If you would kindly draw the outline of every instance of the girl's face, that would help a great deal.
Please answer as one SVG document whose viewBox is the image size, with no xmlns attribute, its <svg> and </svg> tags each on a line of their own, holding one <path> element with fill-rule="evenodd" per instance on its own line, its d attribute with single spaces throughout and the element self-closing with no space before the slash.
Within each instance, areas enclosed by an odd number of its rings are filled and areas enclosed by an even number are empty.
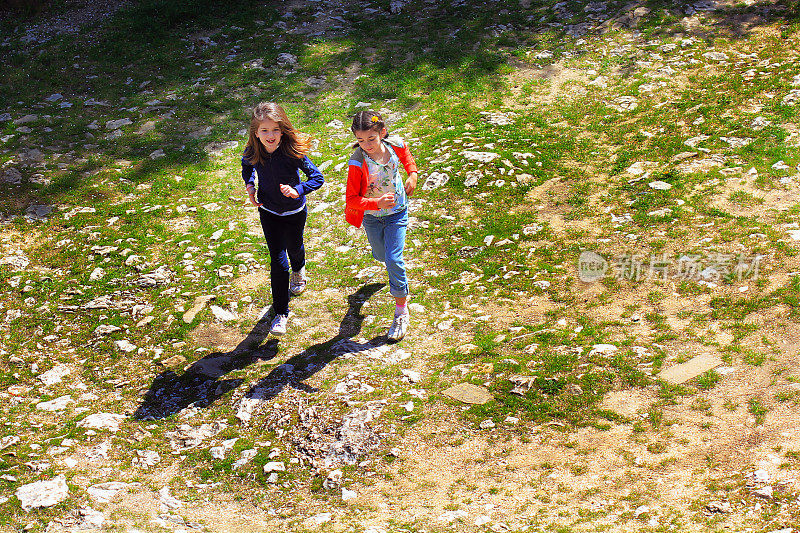
<svg viewBox="0 0 800 533">
<path fill-rule="evenodd" d="M 371 156 L 375 156 L 381 154 L 384 149 L 381 140 L 388 133 L 385 127 L 379 131 L 373 130 L 358 130 L 354 132 L 357 141 L 362 150 Z"/>
<path fill-rule="evenodd" d="M 271 119 L 266 119 L 259 124 L 256 132 L 256 136 L 265 148 L 268 153 L 273 153 L 278 147 L 281 141 L 282 133 L 278 123 Z"/>
</svg>

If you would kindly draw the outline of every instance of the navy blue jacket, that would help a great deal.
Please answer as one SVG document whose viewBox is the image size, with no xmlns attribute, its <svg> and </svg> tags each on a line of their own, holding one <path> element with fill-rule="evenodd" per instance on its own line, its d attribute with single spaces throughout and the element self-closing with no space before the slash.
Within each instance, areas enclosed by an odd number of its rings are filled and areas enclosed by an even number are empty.
<svg viewBox="0 0 800 533">
<path fill-rule="evenodd" d="M 278 215 L 288 215 L 302 211 L 305 206 L 305 195 L 320 188 L 324 182 L 323 175 L 306 155 L 301 159 L 293 158 L 284 154 L 279 149 L 268 155 L 263 163 L 253 166 L 248 159 L 248 150 L 242 158 L 242 177 L 246 186 L 255 185 L 256 174 L 258 178 L 258 186 L 256 196 L 258 202 L 263 204 L 260 208 Z M 291 185 L 300 196 L 295 199 L 284 196 L 279 189 L 281 184 Z M 307 181 L 301 181 L 300 171 L 307 176 Z"/>
</svg>

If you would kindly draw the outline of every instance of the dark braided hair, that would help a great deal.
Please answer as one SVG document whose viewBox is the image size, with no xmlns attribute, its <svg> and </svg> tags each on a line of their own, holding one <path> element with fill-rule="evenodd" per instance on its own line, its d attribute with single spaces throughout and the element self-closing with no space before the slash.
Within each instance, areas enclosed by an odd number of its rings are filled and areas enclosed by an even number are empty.
<svg viewBox="0 0 800 533">
<path fill-rule="evenodd" d="M 385 122 L 380 114 L 371 110 L 364 110 L 356 113 L 353 119 L 351 129 L 354 133 L 357 131 L 373 131 L 380 132 L 385 126 Z"/>
</svg>

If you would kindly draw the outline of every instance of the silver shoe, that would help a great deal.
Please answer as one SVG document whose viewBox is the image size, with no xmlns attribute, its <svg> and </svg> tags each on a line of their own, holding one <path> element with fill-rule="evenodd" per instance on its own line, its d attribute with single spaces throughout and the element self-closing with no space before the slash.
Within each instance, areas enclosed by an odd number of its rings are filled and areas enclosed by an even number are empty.
<svg viewBox="0 0 800 533">
<path fill-rule="evenodd" d="M 410 316 L 408 312 L 395 316 L 387 334 L 388 340 L 397 341 L 403 339 L 407 332 L 410 322 Z"/>
<path fill-rule="evenodd" d="M 305 266 L 300 271 L 296 272 L 291 272 L 289 286 L 290 292 L 294 295 L 299 295 L 303 293 L 306 287 L 307 283 L 307 279 L 305 273 Z"/>
<path fill-rule="evenodd" d="M 281 336 L 285 334 L 287 330 L 288 320 L 288 316 L 279 314 L 276 315 L 271 324 L 270 331 L 271 334 L 277 336 Z"/>
</svg>

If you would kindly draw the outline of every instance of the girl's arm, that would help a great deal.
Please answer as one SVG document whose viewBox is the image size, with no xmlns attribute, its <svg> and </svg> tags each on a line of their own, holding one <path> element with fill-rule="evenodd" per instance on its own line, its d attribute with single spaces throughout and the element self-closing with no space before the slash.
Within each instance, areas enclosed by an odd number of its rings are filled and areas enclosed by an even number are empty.
<svg viewBox="0 0 800 533">
<path fill-rule="evenodd" d="M 418 169 L 414 159 L 410 151 L 407 143 L 403 142 L 402 146 L 397 148 L 396 152 L 400 161 L 403 165 L 405 170 L 409 176 L 413 173 L 417 173 Z"/>
<path fill-rule="evenodd" d="M 362 211 L 379 209 L 377 198 L 365 198 L 361 189 L 361 184 L 363 177 L 363 171 L 360 166 L 351 163 L 348 168 L 348 174 L 346 192 L 346 206 L 350 208 Z"/>
<path fill-rule="evenodd" d="M 397 148 L 396 152 L 408 175 L 408 179 L 405 180 L 404 187 L 407 195 L 412 195 L 417 185 L 418 170 L 414 159 L 408 147 L 407 143 L 403 142 L 402 146 Z"/>
<path fill-rule="evenodd" d="M 309 158 L 306 155 L 301 162 L 300 168 L 307 177 L 307 181 L 302 181 L 297 185 L 294 188 L 299 196 L 305 195 L 310 192 L 318 190 L 324 183 L 324 178 L 322 174 L 319 170 Z"/>
<path fill-rule="evenodd" d="M 242 161 L 242 177 L 246 186 L 249 199 L 252 205 L 258 206 L 263 205 L 257 201 L 255 197 L 255 183 L 256 173 L 254 167 L 243 156 Z"/>
</svg>

